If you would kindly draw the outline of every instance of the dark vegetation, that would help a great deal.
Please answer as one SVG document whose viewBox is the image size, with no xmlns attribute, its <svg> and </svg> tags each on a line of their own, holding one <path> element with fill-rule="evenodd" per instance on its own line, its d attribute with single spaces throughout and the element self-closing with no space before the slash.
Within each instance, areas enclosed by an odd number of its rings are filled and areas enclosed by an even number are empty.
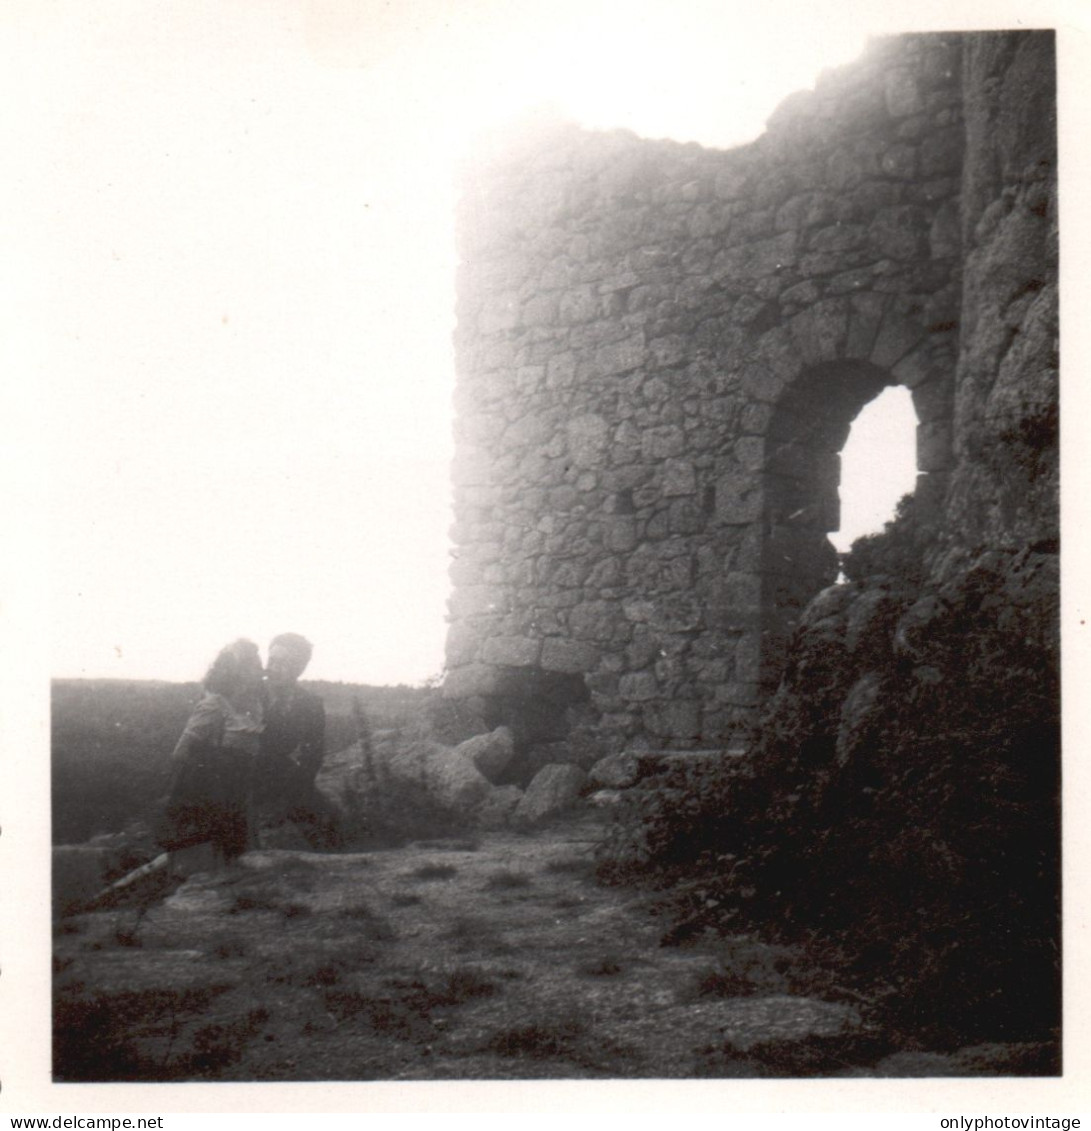
<svg viewBox="0 0 1091 1131">
<path fill-rule="evenodd" d="M 884 533 L 857 541 L 844 566 L 849 583 L 827 591 L 809 608 L 791 649 L 787 671 L 747 756 L 711 765 L 680 761 L 630 792 L 601 854 L 600 874 L 609 881 L 659 882 L 674 920 L 663 941 L 678 946 L 701 934 L 759 935 L 771 943 L 801 944 L 826 969 L 839 970 L 840 990 L 867 1004 L 873 1021 L 934 1048 L 954 1048 L 978 1041 L 1055 1041 L 1060 1019 L 1059 762 L 1059 683 L 1056 555 L 1032 550 L 982 553 L 950 565 L 944 582 L 924 585 L 924 537 L 908 503 Z M 736 993 L 740 977 L 769 987 L 808 981 L 785 969 L 745 971 L 737 955 L 706 983 Z"/>
</svg>

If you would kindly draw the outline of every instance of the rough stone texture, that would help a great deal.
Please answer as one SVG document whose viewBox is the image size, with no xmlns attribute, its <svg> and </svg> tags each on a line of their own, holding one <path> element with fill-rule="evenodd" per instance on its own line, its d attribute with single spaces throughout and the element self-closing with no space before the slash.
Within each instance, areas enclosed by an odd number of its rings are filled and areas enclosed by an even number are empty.
<svg viewBox="0 0 1091 1131">
<path fill-rule="evenodd" d="M 513 784 L 494 788 L 480 806 L 475 814 L 477 823 L 484 828 L 492 829 L 505 827 L 509 824 L 523 796 L 523 791 Z"/>
<path fill-rule="evenodd" d="M 493 786 L 470 761 L 458 755 L 454 749 L 435 742 L 420 741 L 390 760 L 388 766 L 391 775 L 424 785 L 440 803 L 453 809 L 472 812 L 487 801 L 493 791 Z"/>
<path fill-rule="evenodd" d="M 511 730 L 506 727 L 499 727 L 488 734 L 475 736 L 460 744 L 455 749 L 455 753 L 471 762 L 481 774 L 491 782 L 495 782 L 508 766 L 514 754 L 514 744 Z"/>
<path fill-rule="evenodd" d="M 1057 537 L 1056 206 L 1052 36 L 1046 33 L 907 35 L 876 41 L 860 61 L 826 74 L 814 90 L 786 100 L 757 142 L 726 152 L 551 124 L 492 144 L 466 173 L 460 221 L 457 350 L 454 591 L 445 695 L 520 708 L 543 671 L 582 678 L 589 697 L 579 725 L 609 751 L 644 744 L 684 749 L 723 744 L 748 731 L 784 671 L 786 648 L 810 599 L 837 577 L 837 558 L 826 536 L 839 526 L 839 452 L 859 409 L 890 383 L 910 386 L 920 419 L 918 506 L 938 518 L 935 554 L 990 545 L 1048 544 Z M 871 641 L 890 641 L 883 619 Z M 503 706 L 485 711 L 508 722 Z"/>
<path fill-rule="evenodd" d="M 551 764 L 546 766 L 534 777 L 514 811 L 513 820 L 518 823 L 536 823 L 569 807 L 576 801 L 587 780 L 587 772 L 571 764 Z"/>
<path fill-rule="evenodd" d="M 625 752 L 609 755 L 595 763 L 589 771 L 589 783 L 597 789 L 618 790 L 634 784 L 639 776 L 639 759 L 635 753 Z"/>
<path fill-rule="evenodd" d="M 957 460 L 947 510 L 960 544 L 984 543 L 1009 547 L 1056 541 L 1058 534 L 1058 391 L 1056 113 L 1053 90 L 1054 44 L 1051 34 L 974 36 L 966 50 L 966 130 L 978 158 L 967 167 L 963 182 L 962 230 L 966 261 L 955 417 Z"/>
</svg>

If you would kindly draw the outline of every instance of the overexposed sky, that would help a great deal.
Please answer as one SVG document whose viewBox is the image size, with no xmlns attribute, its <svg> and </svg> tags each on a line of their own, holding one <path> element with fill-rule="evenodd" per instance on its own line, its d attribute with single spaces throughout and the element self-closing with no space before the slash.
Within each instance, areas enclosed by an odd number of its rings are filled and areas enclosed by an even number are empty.
<svg viewBox="0 0 1091 1131">
<path fill-rule="evenodd" d="M 53 675 L 194 679 L 226 639 L 301 630 L 317 643 L 311 677 L 380 683 L 418 682 L 442 669 L 450 518 L 454 165 L 477 132 L 545 104 L 583 124 L 726 147 L 752 139 L 781 98 L 860 53 L 868 33 L 945 26 L 941 4 L 885 17 L 865 3 L 583 2 L 264 0 L 101 0 L 95 3 L 11 4 L 0 11 L 6 63 L 23 97 L 7 114 L 17 156 L 11 203 L 27 218 L 15 240 L 28 264 L 9 315 L 40 347 L 22 380 L 35 398 L 9 461 L 16 477 L 43 465 L 48 473 L 50 667 Z"/>
</svg>

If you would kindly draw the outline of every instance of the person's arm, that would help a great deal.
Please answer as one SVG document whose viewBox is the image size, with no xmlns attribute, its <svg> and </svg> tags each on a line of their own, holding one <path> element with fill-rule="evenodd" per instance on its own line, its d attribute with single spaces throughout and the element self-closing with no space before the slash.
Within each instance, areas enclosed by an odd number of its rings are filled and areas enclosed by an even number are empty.
<svg viewBox="0 0 1091 1131">
<path fill-rule="evenodd" d="M 220 705 L 213 696 L 206 696 L 195 707 L 171 755 L 171 766 L 181 765 L 194 745 L 217 742 L 222 735 L 223 717 Z"/>
</svg>

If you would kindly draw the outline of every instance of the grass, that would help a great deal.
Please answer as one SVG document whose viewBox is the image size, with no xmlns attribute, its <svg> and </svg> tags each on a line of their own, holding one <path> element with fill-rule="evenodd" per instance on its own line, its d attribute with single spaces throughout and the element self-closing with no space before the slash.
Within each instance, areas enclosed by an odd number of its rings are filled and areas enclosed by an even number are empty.
<svg viewBox="0 0 1091 1131">
<path fill-rule="evenodd" d="M 448 864 L 426 864 L 418 867 L 408 874 L 411 878 L 422 881 L 446 880 L 456 875 L 458 870 L 455 866 Z"/>
<path fill-rule="evenodd" d="M 207 1012 L 212 1001 L 230 987 L 212 984 L 195 990 L 156 989 L 84 996 L 76 986 L 57 994 L 54 1003 L 54 1076 L 57 1081 L 96 1082 L 179 1079 L 194 1072 L 190 1059 L 195 1047 L 186 1041 L 185 1030 Z"/>
<path fill-rule="evenodd" d="M 544 871 L 555 874 L 575 874 L 590 877 L 595 869 L 594 861 L 581 857 L 566 857 L 548 861 L 543 867 Z"/>
<path fill-rule="evenodd" d="M 532 885 L 532 879 L 524 873 L 507 870 L 502 870 L 492 874 L 486 881 L 485 888 L 491 890 L 501 890 L 526 889 Z"/>
<path fill-rule="evenodd" d="M 621 961 L 613 955 L 607 954 L 586 961 L 577 966 L 576 973 L 580 975 L 594 977 L 611 977 L 620 974 L 623 969 Z"/>
<path fill-rule="evenodd" d="M 693 996 L 723 998 L 770 994 L 788 993 L 804 978 L 798 967 L 797 953 L 790 948 L 766 944 L 748 937 L 738 937 L 725 940 L 715 965 L 696 976 L 693 987 Z"/>
<path fill-rule="evenodd" d="M 536 1059 L 546 1059 L 569 1056 L 574 1047 L 586 1037 L 588 1031 L 586 1024 L 574 1018 L 537 1021 L 524 1025 L 504 1029 L 493 1035 L 487 1043 L 488 1049 L 502 1056 Z"/>
<path fill-rule="evenodd" d="M 374 1030 L 402 1040 L 417 1041 L 431 1039 L 438 1024 L 431 1015 L 437 1010 L 456 1007 L 474 999 L 492 996 L 499 991 L 496 983 L 478 967 L 469 965 L 433 970 L 421 970 L 403 977 L 388 977 L 373 988 L 342 988 L 337 985 L 336 971 L 330 970 L 327 976 L 328 987 L 324 999 L 328 1011 L 339 1022 L 363 1020 Z M 316 976 L 326 972 L 317 970 Z"/>
</svg>

